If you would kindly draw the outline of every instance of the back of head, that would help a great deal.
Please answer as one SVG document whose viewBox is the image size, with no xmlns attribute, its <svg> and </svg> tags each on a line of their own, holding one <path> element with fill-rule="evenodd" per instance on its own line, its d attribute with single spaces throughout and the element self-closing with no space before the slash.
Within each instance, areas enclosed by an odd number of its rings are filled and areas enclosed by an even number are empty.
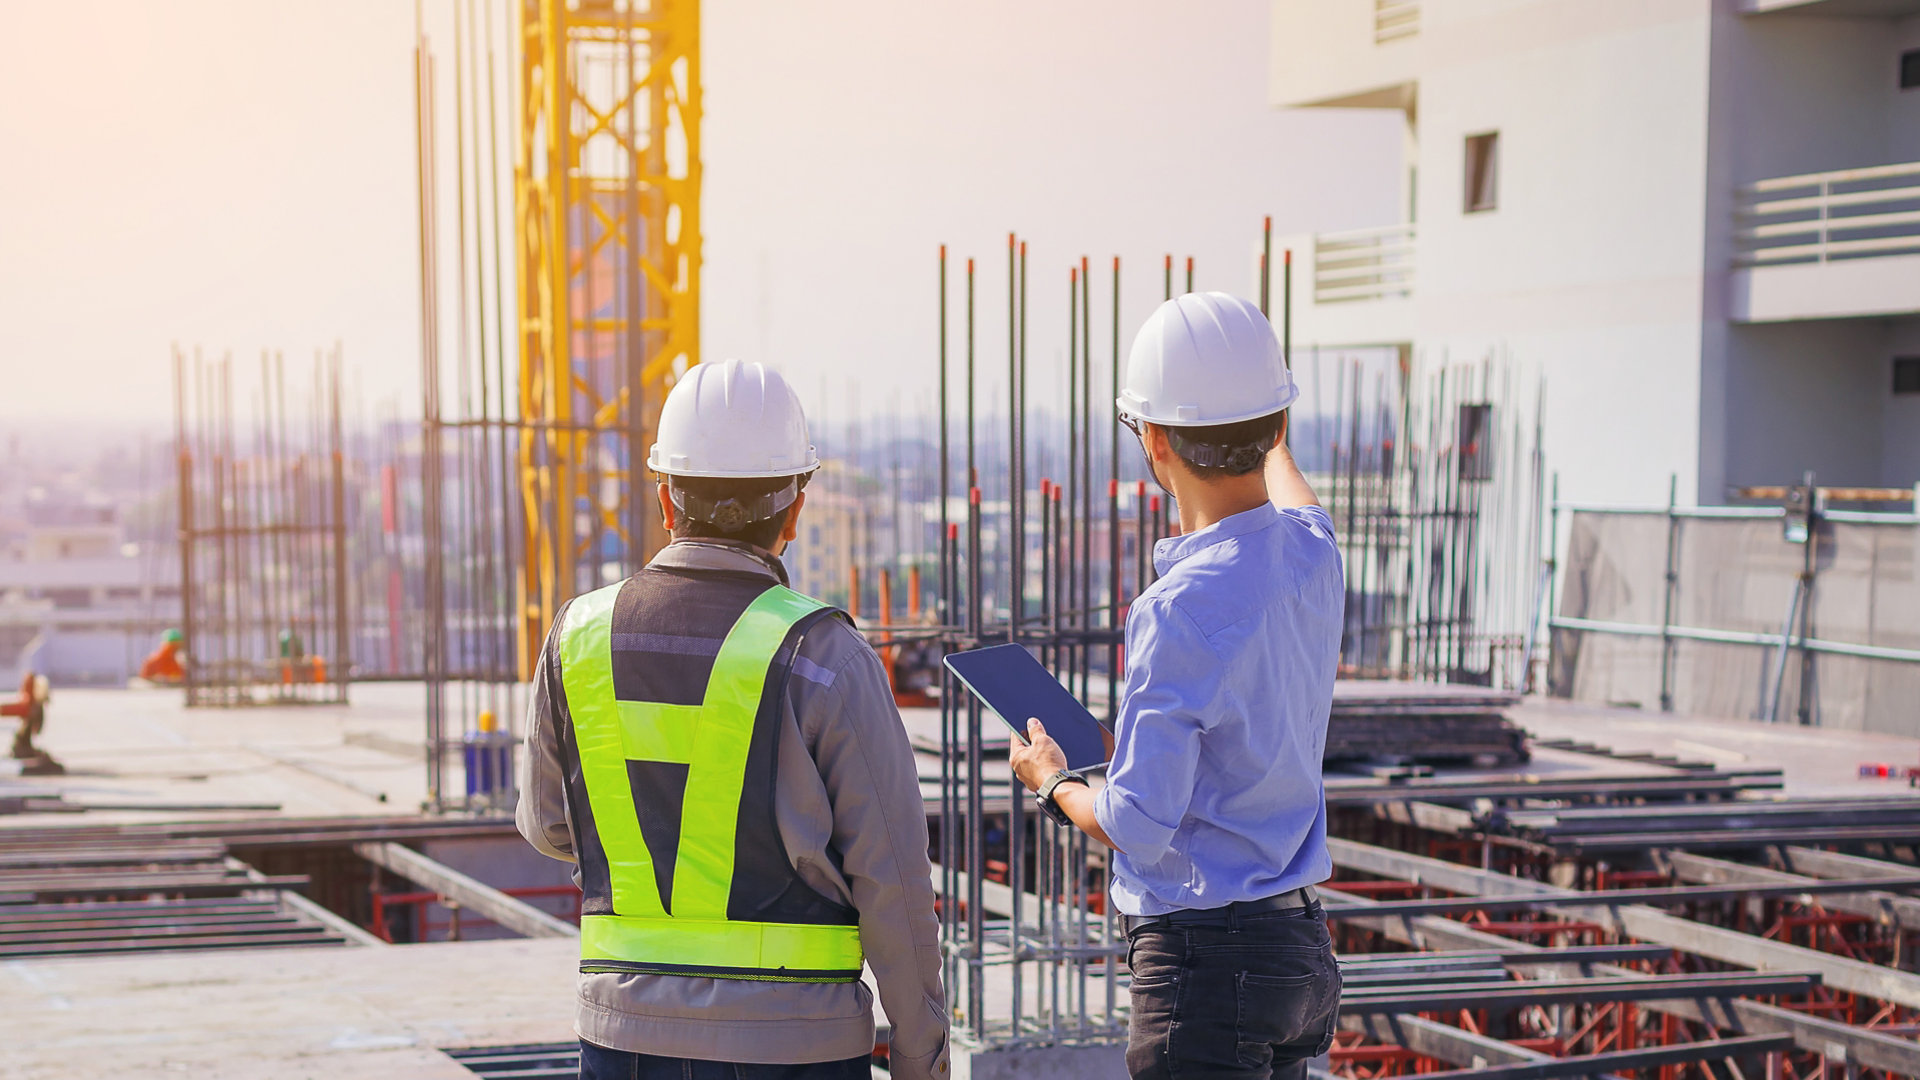
<svg viewBox="0 0 1920 1080">
<path fill-rule="evenodd" d="M 1282 429 L 1285 411 L 1299 395 L 1271 324 L 1254 304 L 1222 292 L 1184 294 L 1162 303 L 1135 336 L 1116 406 L 1123 415 L 1165 428 L 1172 448 L 1200 477 L 1241 476 L 1259 469 Z"/>
<path fill-rule="evenodd" d="M 649 466 L 666 478 L 676 510 L 675 537 L 708 537 L 742 541 L 769 549 L 777 540 L 788 510 L 818 464 L 797 395 L 777 372 L 761 364 L 728 360 L 695 366 L 680 377 L 663 404 L 656 441 L 649 456 Z"/>
</svg>

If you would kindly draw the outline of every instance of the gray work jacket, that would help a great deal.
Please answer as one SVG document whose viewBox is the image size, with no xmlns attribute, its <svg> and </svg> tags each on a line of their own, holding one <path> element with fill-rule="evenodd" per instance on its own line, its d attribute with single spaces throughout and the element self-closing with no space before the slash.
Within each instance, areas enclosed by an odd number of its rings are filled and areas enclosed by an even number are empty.
<svg viewBox="0 0 1920 1080">
<path fill-rule="evenodd" d="M 879 657 L 859 634 L 840 620 L 827 620 L 808 633 L 798 651 L 788 691 L 776 769 L 775 812 L 782 840 L 800 878 L 821 894 L 857 909 L 864 955 L 893 1029 L 889 1060 L 893 1075 L 911 1080 L 942 1080 L 947 1074 L 947 1031 L 925 814 L 916 766 Z M 756 1063 L 798 1063 L 839 1060 L 865 1055 L 874 1045 L 872 995 L 862 983 L 784 983 L 653 974 L 582 973 L 575 1026 L 581 1038 L 604 1047 L 659 1056 Z M 567 814 L 554 700 L 564 698 L 560 671 L 550 669 L 548 649 L 542 649 L 532 685 L 517 825 L 529 842 L 549 857 L 574 862 L 574 840 Z M 656 556 L 653 566 L 763 574 L 771 584 L 784 578 L 777 565 L 737 546 L 677 540 Z"/>
</svg>

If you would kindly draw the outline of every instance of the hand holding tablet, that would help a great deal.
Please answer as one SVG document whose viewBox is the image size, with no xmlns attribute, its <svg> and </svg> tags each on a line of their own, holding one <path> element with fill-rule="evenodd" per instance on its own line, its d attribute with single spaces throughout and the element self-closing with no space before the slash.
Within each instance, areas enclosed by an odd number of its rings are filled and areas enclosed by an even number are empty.
<svg viewBox="0 0 1920 1080">
<path fill-rule="evenodd" d="M 1028 718 L 1039 718 L 1067 757 L 1067 767 L 1075 772 L 1104 766 L 1108 758 L 1103 726 L 1076 698 L 1021 645 L 1010 643 L 946 655 L 945 666 L 1025 743 Z"/>
</svg>

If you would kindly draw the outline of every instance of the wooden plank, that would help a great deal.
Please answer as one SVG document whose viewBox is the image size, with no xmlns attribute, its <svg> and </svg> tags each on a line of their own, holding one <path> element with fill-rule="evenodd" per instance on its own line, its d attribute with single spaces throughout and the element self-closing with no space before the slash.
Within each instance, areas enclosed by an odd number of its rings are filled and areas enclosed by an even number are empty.
<svg viewBox="0 0 1920 1080">
<path fill-rule="evenodd" d="M 355 845 L 354 850 L 364 858 L 460 904 L 462 908 L 526 937 L 578 937 L 578 927 L 397 843 L 384 842 Z"/>
</svg>

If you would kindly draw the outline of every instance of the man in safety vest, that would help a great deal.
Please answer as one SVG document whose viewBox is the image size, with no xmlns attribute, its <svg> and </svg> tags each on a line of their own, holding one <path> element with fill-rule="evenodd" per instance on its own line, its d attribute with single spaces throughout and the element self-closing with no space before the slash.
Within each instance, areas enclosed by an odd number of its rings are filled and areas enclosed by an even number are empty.
<svg viewBox="0 0 1920 1080">
<path fill-rule="evenodd" d="M 893 1076 L 938 1080 L 947 1074 L 947 1029 L 925 817 L 913 756 L 877 655 L 840 612 L 788 589 L 779 555 L 795 537 L 807 478 L 819 466 L 795 392 L 771 369 L 730 360 L 691 368 L 666 398 L 648 465 L 663 477 L 657 497 L 673 541 L 637 575 L 572 600 L 558 613 L 534 672 L 518 829 L 544 854 L 575 863 L 583 897 L 577 1030 L 581 1040 L 581 1077 L 869 1078 L 874 1039 L 872 995 L 860 980 L 863 963 L 871 970 L 892 1029 L 888 1060 Z"/>
</svg>

